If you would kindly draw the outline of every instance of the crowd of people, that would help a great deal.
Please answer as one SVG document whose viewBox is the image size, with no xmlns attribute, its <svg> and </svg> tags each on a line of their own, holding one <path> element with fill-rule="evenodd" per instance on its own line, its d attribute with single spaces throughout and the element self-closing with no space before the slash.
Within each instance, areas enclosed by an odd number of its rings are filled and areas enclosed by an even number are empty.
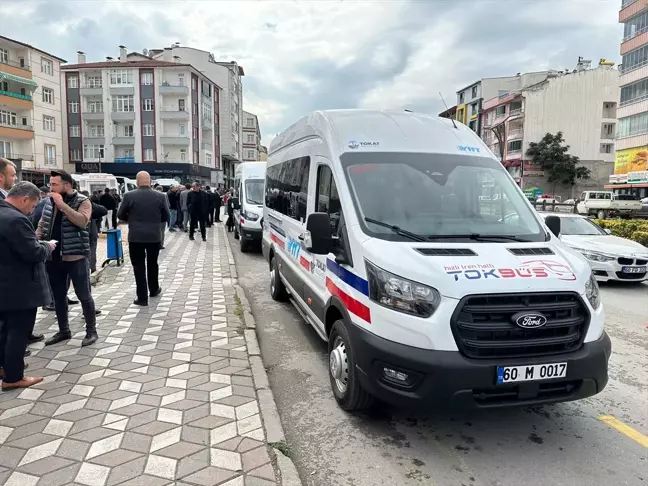
<svg viewBox="0 0 648 486">
<path fill-rule="evenodd" d="M 106 188 L 103 193 L 90 194 L 77 191 L 73 177 L 64 170 L 52 171 L 48 187 L 39 188 L 30 182 L 17 182 L 16 166 L 10 161 L 0 157 L 0 297 L 0 377 L 3 389 L 26 388 L 42 381 L 41 377 L 24 376 L 28 364 L 23 360 L 31 354 L 27 346 L 45 339 L 44 335 L 34 334 L 37 309 L 41 307 L 56 314 L 59 331 L 44 341 L 47 346 L 71 339 L 68 310 L 70 305 L 81 303 L 85 325 L 85 334 L 81 346 L 90 346 L 98 340 L 96 317 L 102 312 L 97 309 L 91 292 L 90 275 L 97 270 L 97 243 L 101 229 L 116 229 L 120 220 L 128 224 L 129 253 L 136 283 L 135 305 L 145 306 L 162 292 L 158 279 L 158 255 L 163 248 L 165 230 L 188 232 L 190 240 L 194 240 L 197 228 L 206 242 L 206 228 L 220 221 L 222 204 L 227 205 L 228 229 L 233 226 L 232 190 L 203 188 L 200 183 L 172 186 L 165 194 L 162 187 L 154 187 L 148 172 L 137 173 L 137 189 L 120 196 L 117 191 Z M 67 298 L 71 283 L 79 302 Z"/>
</svg>

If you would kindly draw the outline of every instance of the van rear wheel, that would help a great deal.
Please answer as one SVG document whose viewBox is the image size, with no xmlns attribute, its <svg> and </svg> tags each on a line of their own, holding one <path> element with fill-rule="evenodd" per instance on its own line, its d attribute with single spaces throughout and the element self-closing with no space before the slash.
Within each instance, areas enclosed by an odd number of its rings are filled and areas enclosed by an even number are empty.
<svg viewBox="0 0 648 486">
<path fill-rule="evenodd" d="M 271 257 L 270 268 L 270 279 L 271 297 L 276 301 L 283 301 L 287 300 L 287 291 L 285 286 L 281 280 L 281 278 L 279 274 L 279 270 L 276 257 L 274 255 Z"/>
<path fill-rule="evenodd" d="M 608 213 L 607 215 L 607 211 L 603 210 L 599 210 L 597 214 L 597 218 L 601 220 L 603 220 L 607 219 Z"/>
<path fill-rule="evenodd" d="M 337 320 L 333 326 L 329 338 L 329 373 L 331 385 L 336 401 L 341 408 L 347 411 L 360 411 L 373 405 L 374 397 L 363 389 L 357 378 L 357 372 L 355 368 L 355 359 L 349 335 L 344 320 Z"/>
</svg>

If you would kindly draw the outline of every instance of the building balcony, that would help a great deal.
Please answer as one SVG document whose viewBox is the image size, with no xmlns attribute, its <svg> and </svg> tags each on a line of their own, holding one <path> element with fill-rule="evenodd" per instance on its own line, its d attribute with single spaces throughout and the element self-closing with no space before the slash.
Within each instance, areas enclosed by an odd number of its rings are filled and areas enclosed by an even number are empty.
<svg viewBox="0 0 648 486">
<path fill-rule="evenodd" d="M 648 31 L 643 30 L 645 31 L 638 33 L 621 43 L 620 52 L 621 55 L 624 55 L 631 51 L 636 49 L 648 43 Z"/>
<path fill-rule="evenodd" d="M 619 119 L 638 114 L 643 113 L 648 111 L 648 96 L 643 98 L 624 103 L 619 107 L 617 111 L 617 115 Z M 610 122 L 616 123 L 616 118 Z M 603 122 L 606 122 L 607 120 L 603 118 Z"/>
<path fill-rule="evenodd" d="M 24 95 L 20 93 L 11 91 L 0 90 L 0 105 L 5 105 L 11 108 L 18 110 L 30 110 L 33 108 L 33 104 L 32 97 L 28 95 Z"/>
<path fill-rule="evenodd" d="M 83 86 L 83 84 L 80 88 L 80 94 L 83 96 L 102 96 L 103 94 L 103 87 L 94 85 L 95 86 Z"/>
<path fill-rule="evenodd" d="M 207 142 L 202 142 L 201 145 L 201 149 L 206 150 L 211 152 L 212 150 L 212 144 Z"/>
<path fill-rule="evenodd" d="M 163 107 L 160 111 L 160 115 L 161 119 L 174 120 L 189 120 L 189 112 L 185 110 L 178 110 L 178 108 L 167 107 Z"/>
<path fill-rule="evenodd" d="M 214 125 L 212 121 L 212 120 L 203 117 L 201 125 L 202 130 L 212 131 L 214 129 Z"/>
<path fill-rule="evenodd" d="M 159 93 L 163 95 L 173 95 L 188 96 L 189 92 L 189 87 L 185 85 L 174 85 L 167 83 L 162 83 L 159 87 Z"/>
<path fill-rule="evenodd" d="M 188 136 L 183 136 L 180 135 L 176 136 L 161 136 L 160 141 L 162 145 L 166 145 L 185 146 L 189 145 L 190 140 Z"/>
<path fill-rule="evenodd" d="M 509 120 L 511 120 L 519 118 L 524 112 L 525 111 L 521 108 L 516 108 L 518 109 L 514 109 L 510 110 L 509 115 Z"/>
<path fill-rule="evenodd" d="M 516 140 L 522 139 L 523 135 L 523 130 L 521 129 L 513 129 L 508 132 L 507 137 L 507 141 Z"/>
<path fill-rule="evenodd" d="M 122 85 L 118 85 L 120 86 L 110 86 L 109 91 L 111 96 L 112 95 L 133 95 L 135 94 L 135 90 L 134 86 Z"/>
<path fill-rule="evenodd" d="M 88 136 L 83 136 L 83 144 L 92 145 L 105 145 L 105 136 L 96 136 L 90 135 Z"/>
<path fill-rule="evenodd" d="M 15 140 L 26 140 L 34 138 L 34 133 L 32 125 L 15 125 L 7 124 L 0 122 L 0 138 L 5 138 Z"/>
<path fill-rule="evenodd" d="M 135 120 L 135 112 L 133 111 L 119 112 L 112 111 L 114 112 L 111 112 L 111 119 L 114 121 L 131 121 Z"/>
<path fill-rule="evenodd" d="M 117 157 L 114 159 L 114 163 L 134 163 L 136 162 L 134 157 Z"/>
<path fill-rule="evenodd" d="M 98 121 L 99 120 L 103 121 L 104 119 L 104 112 L 102 111 L 91 111 L 87 112 L 83 112 L 82 115 L 82 119 L 87 120 L 94 120 Z"/>
<path fill-rule="evenodd" d="M 9 60 L 10 61 L 4 62 L 0 62 L 0 72 L 2 72 L 30 79 L 32 78 L 32 74 L 29 65 L 25 62 L 22 63 Z"/>
<path fill-rule="evenodd" d="M 633 1 L 626 1 L 622 2 L 622 7 L 619 13 L 619 23 L 625 23 L 629 19 L 634 16 L 642 12 L 648 8 L 648 0 L 637 0 Z"/>
<path fill-rule="evenodd" d="M 515 149 L 513 150 L 508 150 L 505 157 L 506 161 L 518 159 L 522 159 L 522 149 Z"/>
<path fill-rule="evenodd" d="M 113 145 L 127 145 L 131 146 L 134 145 L 135 141 L 135 137 L 133 136 L 117 136 L 112 138 L 112 141 Z"/>
</svg>

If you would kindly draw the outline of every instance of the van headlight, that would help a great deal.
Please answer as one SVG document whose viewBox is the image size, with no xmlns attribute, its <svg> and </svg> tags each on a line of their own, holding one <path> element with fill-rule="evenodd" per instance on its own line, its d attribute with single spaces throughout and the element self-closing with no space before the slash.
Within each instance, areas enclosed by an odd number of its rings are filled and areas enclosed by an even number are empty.
<svg viewBox="0 0 648 486">
<path fill-rule="evenodd" d="M 440 303 L 440 294 L 436 289 L 404 278 L 393 274 L 365 261 L 367 271 L 369 287 L 369 299 L 381 305 L 405 313 L 426 318 L 432 315 Z"/>
<path fill-rule="evenodd" d="M 585 287 L 585 294 L 593 309 L 597 309 L 601 304 L 600 293 L 598 284 L 593 274 L 590 274 L 590 277 Z"/>
<path fill-rule="evenodd" d="M 259 219 L 259 215 L 253 212 L 249 211 L 241 211 L 241 216 L 245 219 L 251 221 L 256 221 Z"/>
</svg>

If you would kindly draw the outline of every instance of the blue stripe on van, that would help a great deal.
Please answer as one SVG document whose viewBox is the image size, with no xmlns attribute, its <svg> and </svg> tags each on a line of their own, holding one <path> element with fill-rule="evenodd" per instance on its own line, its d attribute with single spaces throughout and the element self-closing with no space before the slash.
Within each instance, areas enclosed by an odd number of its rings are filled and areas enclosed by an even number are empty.
<svg viewBox="0 0 648 486">
<path fill-rule="evenodd" d="M 367 296 L 369 295 L 369 289 L 367 281 L 348 270 L 342 267 L 333 260 L 327 259 L 327 267 L 330 272 L 334 274 L 344 282 L 351 286 L 358 291 Z"/>
</svg>

